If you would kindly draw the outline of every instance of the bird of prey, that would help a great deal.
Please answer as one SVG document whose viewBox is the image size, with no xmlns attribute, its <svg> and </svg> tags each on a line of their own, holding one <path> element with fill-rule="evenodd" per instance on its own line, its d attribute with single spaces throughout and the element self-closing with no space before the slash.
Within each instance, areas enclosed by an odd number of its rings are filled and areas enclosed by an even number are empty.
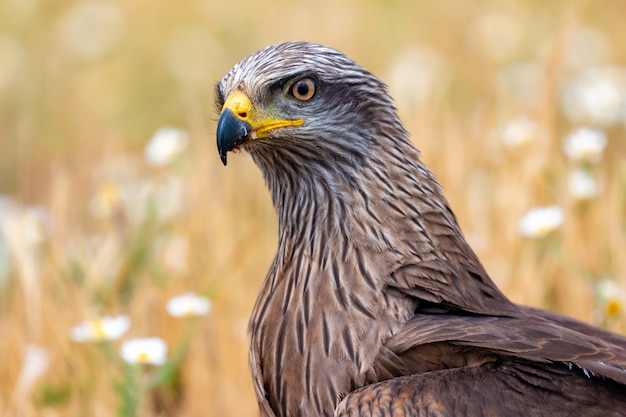
<svg viewBox="0 0 626 417">
<path fill-rule="evenodd" d="M 420 160 L 420 154 L 409 139 L 383 82 L 341 53 L 325 46 L 302 42 L 286 42 L 262 49 L 234 66 L 217 84 L 217 104 L 220 114 L 217 130 L 217 147 L 224 165 L 229 151 L 240 149 L 249 153 L 262 172 L 278 216 L 279 238 L 277 252 L 261 288 L 250 322 L 250 360 L 256 394 L 263 417 L 363 416 L 626 416 L 626 338 L 551 312 L 512 304 L 495 285 L 466 241 L 435 176 Z"/>
</svg>

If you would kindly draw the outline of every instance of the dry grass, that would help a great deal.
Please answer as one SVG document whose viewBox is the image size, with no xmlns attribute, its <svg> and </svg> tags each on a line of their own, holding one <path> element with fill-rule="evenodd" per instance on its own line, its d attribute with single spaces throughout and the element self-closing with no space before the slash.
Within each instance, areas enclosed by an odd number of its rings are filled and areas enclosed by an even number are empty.
<svg viewBox="0 0 626 417">
<path fill-rule="evenodd" d="M 276 224 L 271 203 L 258 170 L 247 156 L 230 156 L 228 169 L 221 166 L 214 144 L 213 85 L 230 66 L 258 48 L 281 40 L 302 39 L 326 44 L 340 49 L 391 84 L 402 117 L 427 163 L 439 177 L 470 241 L 498 284 L 515 301 L 556 310 L 625 333 L 624 301 L 616 294 L 608 310 L 597 286 L 605 277 L 626 288 L 626 111 L 619 122 L 567 119 L 560 104 L 564 84 L 590 68 L 626 64 L 624 5 L 620 0 L 599 2 L 539 1 L 395 1 L 239 2 L 233 3 L 202 0 L 180 3 L 137 1 L 50 2 L 13 0 L 0 4 L 0 98 L 0 193 L 10 199 L 0 203 L 4 234 L 0 246 L 0 414 L 6 416 L 107 416 L 114 415 L 245 416 L 257 413 L 248 371 L 245 327 L 255 296 L 276 245 Z M 566 187 L 568 171 L 575 165 L 562 153 L 562 138 L 574 129 L 588 124 L 605 129 L 608 146 L 598 164 L 587 164 L 602 186 L 597 196 L 584 203 L 574 198 Z M 172 353 L 180 346 L 180 362 L 173 358 L 157 386 L 144 391 L 137 387 L 153 376 L 155 369 L 123 366 L 116 355 L 123 339 L 155 335 L 166 340 Z M 179 126 L 189 131 L 190 148 L 173 164 L 155 169 L 143 159 L 143 148 L 158 127 Z M 74 324 L 104 315 L 129 314 L 133 326 L 121 340 L 104 343 L 75 343 L 68 337 Z M 527 239 L 518 234 L 517 221 L 529 208 L 556 203 L 564 209 L 564 225 L 544 239 Z M 174 319 L 164 310 L 168 298 L 190 290 L 209 296 L 214 303 L 210 315 L 193 320 Z M 533 142 L 521 147 L 506 147 L 501 140 L 503 126 L 522 114 L 536 122 Z M 106 181 L 131 191 L 109 216 L 94 217 L 90 203 Z M 25 368 L 25 346 L 36 345 L 48 352 L 49 364 L 40 375 Z M 165 190 L 151 202 L 139 197 L 147 185 L 159 191 L 172 178 L 180 180 L 181 194 Z M 29 227 L 27 212 L 29 206 L 43 207 L 44 217 Z M 78 12 L 85 4 L 95 7 L 93 21 Z M 577 40 L 586 28 L 594 29 L 586 44 Z M 173 213 L 159 213 L 159 206 L 174 202 Z"/>
</svg>

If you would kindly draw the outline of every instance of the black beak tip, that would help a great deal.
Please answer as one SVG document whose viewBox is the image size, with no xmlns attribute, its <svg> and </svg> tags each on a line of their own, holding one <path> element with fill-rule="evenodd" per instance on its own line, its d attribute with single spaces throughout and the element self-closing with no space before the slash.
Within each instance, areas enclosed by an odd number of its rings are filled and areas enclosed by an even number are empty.
<svg viewBox="0 0 626 417">
<path fill-rule="evenodd" d="M 247 137 L 252 128 L 250 124 L 237 118 L 230 109 L 225 109 L 220 117 L 218 122 L 216 135 L 218 152 L 222 162 L 226 167 L 227 163 L 227 153 L 243 143 L 247 141 Z"/>
</svg>

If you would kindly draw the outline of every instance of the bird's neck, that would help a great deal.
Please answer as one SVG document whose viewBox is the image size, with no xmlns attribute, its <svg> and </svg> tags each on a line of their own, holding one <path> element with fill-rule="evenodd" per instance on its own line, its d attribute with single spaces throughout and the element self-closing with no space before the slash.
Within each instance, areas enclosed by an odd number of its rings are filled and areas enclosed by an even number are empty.
<svg viewBox="0 0 626 417">
<path fill-rule="evenodd" d="M 270 162 L 255 158 L 265 175 L 277 212 L 279 223 L 279 246 L 272 266 L 264 282 L 251 319 L 251 362 L 260 406 L 267 416 L 331 416 L 340 398 L 355 388 L 378 380 L 373 371 L 377 353 L 386 340 L 399 331 L 415 312 L 421 301 L 412 294 L 425 294 L 427 301 L 437 300 L 459 308 L 485 308 L 476 304 L 473 295 L 491 293 L 500 296 L 466 242 L 434 176 L 420 163 L 418 151 L 408 142 L 383 144 L 387 149 L 372 149 L 371 157 L 351 167 L 326 161 L 320 165 L 284 163 L 277 157 Z M 420 287 L 420 277 L 412 281 L 417 288 L 406 288 L 406 293 L 395 289 L 402 284 L 391 282 L 395 272 L 408 265 L 416 265 L 425 261 L 432 268 L 451 271 L 450 279 L 464 280 L 457 290 L 437 287 L 450 284 L 424 277 L 424 286 Z"/>
<path fill-rule="evenodd" d="M 426 259 L 454 263 L 455 272 L 469 271 L 486 285 L 495 288 L 464 236 L 434 174 L 421 163 L 419 152 L 406 137 L 398 138 L 378 131 L 378 141 L 372 142 L 368 154 L 334 161 L 331 157 L 313 158 L 305 163 L 293 163 L 287 156 L 275 155 L 268 159 L 254 158 L 263 172 L 277 212 L 279 231 L 279 244 L 276 261 L 277 266 L 285 266 L 302 256 L 319 261 L 322 270 L 331 258 L 342 263 L 355 264 L 354 260 L 346 259 L 347 248 L 357 248 L 367 258 L 383 257 L 384 267 L 383 274 L 390 274 L 399 267 Z M 471 305 L 473 301 L 463 302 L 463 294 L 459 294 L 459 306 Z M 277 273 L 277 279 L 285 276 Z"/>
<path fill-rule="evenodd" d="M 352 390 L 374 380 L 370 374 L 380 343 L 399 330 L 400 324 L 408 320 L 412 308 L 410 300 L 400 300 L 381 294 L 384 283 L 376 278 L 386 272 L 380 250 L 370 252 L 369 244 L 361 245 L 355 235 L 355 205 L 363 204 L 362 182 L 352 174 L 338 170 L 336 165 L 309 166 L 295 172 L 288 166 L 282 171 L 274 164 L 270 173 L 265 172 L 265 178 L 276 208 L 279 221 L 279 244 L 275 259 L 263 285 L 251 318 L 251 363 L 261 409 L 268 416 L 331 416 L 340 399 Z M 382 230 L 383 226 L 370 222 L 371 230 Z"/>
</svg>

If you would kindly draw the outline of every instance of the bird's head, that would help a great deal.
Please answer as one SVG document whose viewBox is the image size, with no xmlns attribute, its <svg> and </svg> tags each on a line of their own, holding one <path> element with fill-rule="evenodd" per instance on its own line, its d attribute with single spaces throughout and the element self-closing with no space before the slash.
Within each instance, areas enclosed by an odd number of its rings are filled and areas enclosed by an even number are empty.
<svg viewBox="0 0 626 417">
<path fill-rule="evenodd" d="M 221 160 L 226 165 L 228 152 L 240 148 L 249 151 L 257 161 L 268 158 L 296 164 L 310 164 L 316 161 L 361 160 L 371 151 L 371 139 L 384 133 L 375 131 L 392 127 L 397 137 L 405 135 L 385 86 L 379 79 L 339 52 L 324 46 L 303 42 L 287 42 L 264 48 L 234 66 L 217 85 L 217 105 L 220 116 L 217 128 L 217 145 Z"/>
</svg>

